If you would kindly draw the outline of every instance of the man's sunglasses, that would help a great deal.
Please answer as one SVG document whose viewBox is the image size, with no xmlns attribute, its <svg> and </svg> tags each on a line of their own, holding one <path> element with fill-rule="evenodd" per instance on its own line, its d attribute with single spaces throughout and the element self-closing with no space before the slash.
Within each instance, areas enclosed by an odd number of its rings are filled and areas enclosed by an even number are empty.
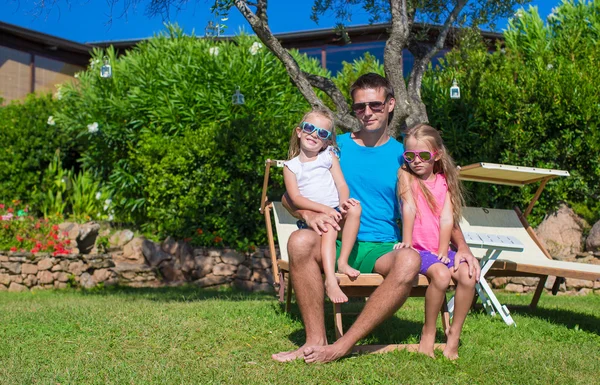
<svg viewBox="0 0 600 385">
<path fill-rule="evenodd" d="M 321 128 L 317 127 L 314 125 L 310 123 L 306 122 L 302 122 L 301 127 L 302 131 L 310 135 L 311 134 L 316 131 L 317 131 L 317 135 L 320 139 L 324 141 L 329 139 L 332 135 L 332 132 L 328 130 Z"/>
<path fill-rule="evenodd" d="M 418 157 L 422 160 L 420 161 L 426 162 L 432 159 L 437 153 L 438 152 L 420 151 L 417 152 L 413 151 L 406 151 L 402 154 L 406 162 L 410 163 L 412 162 Z"/>
<path fill-rule="evenodd" d="M 388 100 L 387 96 L 386 98 L 383 102 L 379 101 L 366 102 L 360 103 L 356 103 L 352 104 L 351 108 L 355 114 L 361 114 L 365 113 L 367 106 L 371 109 L 371 111 L 375 113 L 379 113 L 383 111 Z"/>
</svg>

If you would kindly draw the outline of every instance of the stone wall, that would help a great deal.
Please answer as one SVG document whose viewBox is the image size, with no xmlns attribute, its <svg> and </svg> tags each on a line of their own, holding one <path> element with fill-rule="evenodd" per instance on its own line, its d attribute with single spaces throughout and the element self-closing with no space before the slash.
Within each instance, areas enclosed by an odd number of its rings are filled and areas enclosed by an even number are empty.
<svg viewBox="0 0 600 385">
<path fill-rule="evenodd" d="M 116 284 L 135 287 L 155 287 L 188 283 L 196 284 L 200 287 L 207 287 L 227 285 L 250 291 L 273 291 L 274 280 L 271 270 L 271 261 L 268 251 L 260 249 L 252 253 L 241 253 L 228 249 L 206 248 L 193 248 L 184 242 L 177 242 L 169 238 L 159 244 L 143 238 L 135 238 L 119 233 L 111 239 L 110 246 L 106 252 L 99 254 L 95 246 L 89 254 L 52 256 L 48 254 L 16 253 L 0 252 L 0 291 L 25 291 L 34 289 L 64 288 L 70 285 L 91 288 L 103 283 L 107 285 Z"/>
</svg>

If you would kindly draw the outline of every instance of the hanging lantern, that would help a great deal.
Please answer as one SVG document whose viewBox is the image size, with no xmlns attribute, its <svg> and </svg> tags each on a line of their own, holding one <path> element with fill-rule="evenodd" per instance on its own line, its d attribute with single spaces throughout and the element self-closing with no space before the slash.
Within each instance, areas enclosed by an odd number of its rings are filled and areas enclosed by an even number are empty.
<svg viewBox="0 0 600 385">
<path fill-rule="evenodd" d="M 454 79 L 453 82 L 452 86 L 450 88 L 450 95 L 451 99 L 460 99 L 460 89 L 459 87 L 456 79 Z"/>
<path fill-rule="evenodd" d="M 102 78 L 112 78 L 112 68 L 110 64 L 109 65 L 109 60 L 108 56 L 104 56 L 103 59 L 103 66 L 101 67 L 101 71 L 100 74 Z"/>
<path fill-rule="evenodd" d="M 218 23 L 216 26 L 214 22 L 210 20 L 209 20 L 208 24 L 205 28 L 205 37 L 210 37 L 219 36 L 219 28 Z"/>
<path fill-rule="evenodd" d="M 240 87 L 238 86 L 235 92 L 232 97 L 232 104 L 235 105 L 243 105 L 245 104 L 245 100 L 244 96 L 240 91 Z"/>
</svg>

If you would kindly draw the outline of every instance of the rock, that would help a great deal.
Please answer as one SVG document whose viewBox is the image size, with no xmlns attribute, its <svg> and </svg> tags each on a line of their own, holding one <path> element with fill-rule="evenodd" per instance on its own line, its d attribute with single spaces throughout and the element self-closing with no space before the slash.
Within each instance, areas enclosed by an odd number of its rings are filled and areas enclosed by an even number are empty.
<svg viewBox="0 0 600 385">
<path fill-rule="evenodd" d="M 182 282 L 186 280 L 184 275 L 180 268 L 180 263 L 164 263 L 158 268 L 163 278 L 167 282 Z"/>
<path fill-rule="evenodd" d="M 124 245 L 122 254 L 113 254 L 113 260 L 117 263 L 123 261 L 123 262 L 144 264 L 145 262 L 142 245 L 146 238 L 140 237 L 135 237 L 131 241 Z"/>
<path fill-rule="evenodd" d="M 247 280 L 235 279 L 233 282 L 234 287 L 235 287 L 242 290 L 248 291 L 252 291 L 254 287 L 254 284 L 251 282 Z"/>
<path fill-rule="evenodd" d="M 68 274 L 64 272 L 57 272 L 53 274 L 55 281 L 64 282 L 68 282 L 69 280 L 69 274 Z"/>
<path fill-rule="evenodd" d="M 59 289 L 64 289 L 68 287 L 68 284 L 64 282 L 56 281 L 54 283 L 54 288 Z"/>
<path fill-rule="evenodd" d="M 20 274 L 21 272 L 21 263 L 15 262 L 2 262 L 1 264 L 0 262 L 0 267 L 7 269 L 10 272 L 14 274 Z"/>
<path fill-rule="evenodd" d="M 23 279 L 21 275 L 12 275 L 11 277 L 10 275 L 10 280 L 13 282 L 21 284 L 22 282 L 23 284 Z"/>
<path fill-rule="evenodd" d="M 539 239 L 553 257 L 561 260 L 565 259 L 574 254 L 582 251 L 582 239 L 583 229 L 588 226 L 586 222 L 580 218 L 566 205 L 562 204 L 557 212 L 547 215 L 535 231 Z"/>
<path fill-rule="evenodd" d="M 54 281 L 54 277 L 52 273 L 49 271 L 46 270 L 38 272 L 37 277 L 39 284 L 49 284 L 53 282 Z"/>
<path fill-rule="evenodd" d="M 83 272 L 87 270 L 87 266 L 82 262 L 80 261 L 76 261 L 78 262 L 73 262 L 69 265 L 68 270 L 70 272 L 77 276 L 81 276 Z"/>
<path fill-rule="evenodd" d="M 37 274 L 38 270 L 38 266 L 33 264 L 29 264 L 25 263 L 26 264 L 22 264 L 21 269 L 21 273 L 24 274 Z"/>
<path fill-rule="evenodd" d="M 195 259 L 193 254 L 193 250 L 190 245 L 185 242 L 180 242 L 179 247 L 179 261 L 181 268 L 184 273 L 189 273 L 193 271 L 196 267 Z"/>
<path fill-rule="evenodd" d="M 36 285 L 38 282 L 36 275 L 30 275 L 32 274 L 28 275 L 24 278 L 23 284 L 28 287 L 32 287 Z"/>
<path fill-rule="evenodd" d="M 111 247 L 122 247 L 134 239 L 134 234 L 131 230 L 127 229 L 114 233 L 109 239 L 109 242 Z"/>
<path fill-rule="evenodd" d="M 594 292 L 593 289 L 587 288 L 582 288 L 575 294 L 579 296 L 587 295 Z"/>
<path fill-rule="evenodd" d="M 11 282 L 9 288 L 8 286 L 8 291 L 11 292 L 23 292 L 28 291 L 28 288 L 25 286 L 15 282 Z"/>
<path fill-rule="evenodd" d="M 93 275 L 93 279 L 98 283 L 106 281 L 110 279 L 111 274 L 109 270 L 107 269 L 98 269 L 94 271 Z"/>
<path fill-rule="evenodd" d="M 237 269 L 237 267 L 232 265 L 223 263 L 218 263 L 220 264 L 216 264 L 213 268 L 213 274 L 217 276 L 230 276 L 234 274 Z"/>
<path fill-rule="evenodd" d="M 51 258 L 45 258 L 38 262 L 37 266 L 38 270 L 47 270 L 51 269 L 54 264 L 54 260 Z"/>
<path fill-rule="evenodd" d="M 241 263 L 245 261 L 245 255 L 238 252 L 232 250 L 228 250 L 228 251 L 221 255 L 221 259 L 224 263 L 234 265 L 236 266 L 241 264 Z"/>
<path fill-rule="evenodd" d="M 249 280 L 252 275 L 252 271 L 247 267 L 243 265 L 239 265 L 241 266 L 238 266 L 236 277 L 239 279 L 245 280 Z"/>
<path fill-rule="evenodd" d="M 567 290 L 571 289 L 588 288 L 593 288 L 594 286 L 594 281 L 576 279 L 570 278 L 566 278 L 566 286 Z"/>
<path fill-rule="evenodd" d="M 77 238 L 76 237 L 77 247 L 81 254 L 89 254 L 94 247 L 98 233 L 100 229 L 100 225 L 94 222 L 90 222 L 80 226 L 79 230 L 79 234 Z"/>
<path fill-rule="evenodd" d="M 173 256 L 177 257 L 179 256 L 179 252 L 180 244 L 173 238 L 169 236 L 162 242 L 161 246 L 161 250 Z"/>
<path fill-rule="evenodd" d="M 270 268 L 272 264 L 270 259 L 268 258 L 253 258 L 252 261 L 252 267 L 255 269 L 263 269 Z"/>
<path fill-rule="evenodd" d="M 142 251 L 145 258 L 148 263 L 152 267 L 156 267 L 164 261 L 170 260 L 172 257 L 171 255 L 163 251 L 159 245 L 151 241 L 144 239 L 142 243 Z"/>
<path fill-rule="evenodd" d="M 4 274 L 0 273 L 0 284 L 8 286 L 12 280 L 11 279 L 10 275 L 6 274 Z"/>
<path fill-rule="evenodd" d="M 535 286 L 539 283 L 539 278 L 535 277 L 513 277 L 508 280 L 512 283 L 517 284 L 519 284 L 525 286 Z"/>
<path fill-rule="evenodd" d="M 145 264 L 130 263 L 126 263 L 122 262 L 124 263 L 118 263 L 112 270 L 118 274 L 126 272 L 131 272 L 135 273 L 144 272 L 148 272 L 152 270 L 152 268 Z"/>
<path fill-rule="evenodd" d="M 60 263 L 55 265 L 51 268 L 51 270 L 52 272 L 63 271 L 63 267 Z"/>
<path fill-rule="evenodd" d="M 201 287 L 206 287 L 218 285 L 228 282 L 228 278 L 224 276 L 217 276 L 213 274 L 210 274 L 205 277 L 194 281 L 194 285 L 195 284 Z"/>
<path fill-rule="evenodd" d="M 8 288 L 5 286 L 1 284 L 0 285 L 0 292 L 4 291 L 8 291 Z"/>
<path fill-rule="evenodd" d="M 0 255 L 0 262 L 7 262 L 9 261 L 9 257 L 4 255 Z"/>
<path fill-rule="evenodd" d="M 253 291 L 258 292 L 265 292 L 269 293 L 274 292 L 274 289 L 272 285 L 268 283 L 263 283 L 259 284 L 255 284 Z"/>
<path fill-rule="evenodd" d="M 586 250 L 591 251 L 600 251 L 600 221 L 599 221 L 594 224 L 589 233 L 586 240 Z"/>
<path fill-rule="evenodd" d="M 596 289 L 600 289 L 600 280 L 596 281 L 595 280 L 593 288 L 596 290 Z"/>
<path fill-rule="evenodd" d="M 500 288 L 507 284 L 508 279 L 505 277 L 496 277 L 491 280 L 491 283 L 492 287 L 496 288 Z"/>
<path fill-rule="evenodd" d="M 79 235 L 80 231 L 79 225 L 76 223 L 69 222 L 65 222 L 58 225 L 61 233 L 67 232 L 67 235 L 68 239 L 75 241 Z"/>
<path fill-rule="evenodd" d="M 523 287 L 524 286 L 520 285 L 510 283 L 505 286 L 504 290 L 512 292 L 521 293 L 523 293 Z"/>
<path fill-rule="evenodd" d="M 214 263 L 214 258 L 207 256 L 195 256 L 194 260 L 195 264 L 195 269 L 192 273 L 192 277 L 197 278 L 195 279 L 201 278 L 212 272 Z"/>
<path fill-rule="evenodd" d="M 208 256 L 213 258 L 217 258 L 221 256 L 222 253 L 221 250 L 217 249 L 209 249 L 208 252 Z"/>
<path fill-rule="evenodd" d="M 93 276 L 86 272 L 84 272 L 83 274 L 82 272 L 80 279 L 80 283 L 82 287 L 88 289 L 92 288 L 96 286 L 96 282 L 93 277 Z"/>
</svg>

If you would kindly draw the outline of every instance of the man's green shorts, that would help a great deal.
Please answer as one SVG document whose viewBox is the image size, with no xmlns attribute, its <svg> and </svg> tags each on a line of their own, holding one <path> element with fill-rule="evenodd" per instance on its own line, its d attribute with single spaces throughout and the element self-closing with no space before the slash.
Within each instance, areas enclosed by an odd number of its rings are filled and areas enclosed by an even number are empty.
<svg viewBox="0 0 600 385">
<path fill-rule="evenodd" d="M 395 242 L 370 242 L 356 241 L 349 256 L 349 265 L 363 273 L 372 273 L 377 259 L 386 254 L 392 251 L 395 244 Z M 341 247 L 341 240 L 336 240 L 336 259 L 339 258 Z"/>
</svg>

